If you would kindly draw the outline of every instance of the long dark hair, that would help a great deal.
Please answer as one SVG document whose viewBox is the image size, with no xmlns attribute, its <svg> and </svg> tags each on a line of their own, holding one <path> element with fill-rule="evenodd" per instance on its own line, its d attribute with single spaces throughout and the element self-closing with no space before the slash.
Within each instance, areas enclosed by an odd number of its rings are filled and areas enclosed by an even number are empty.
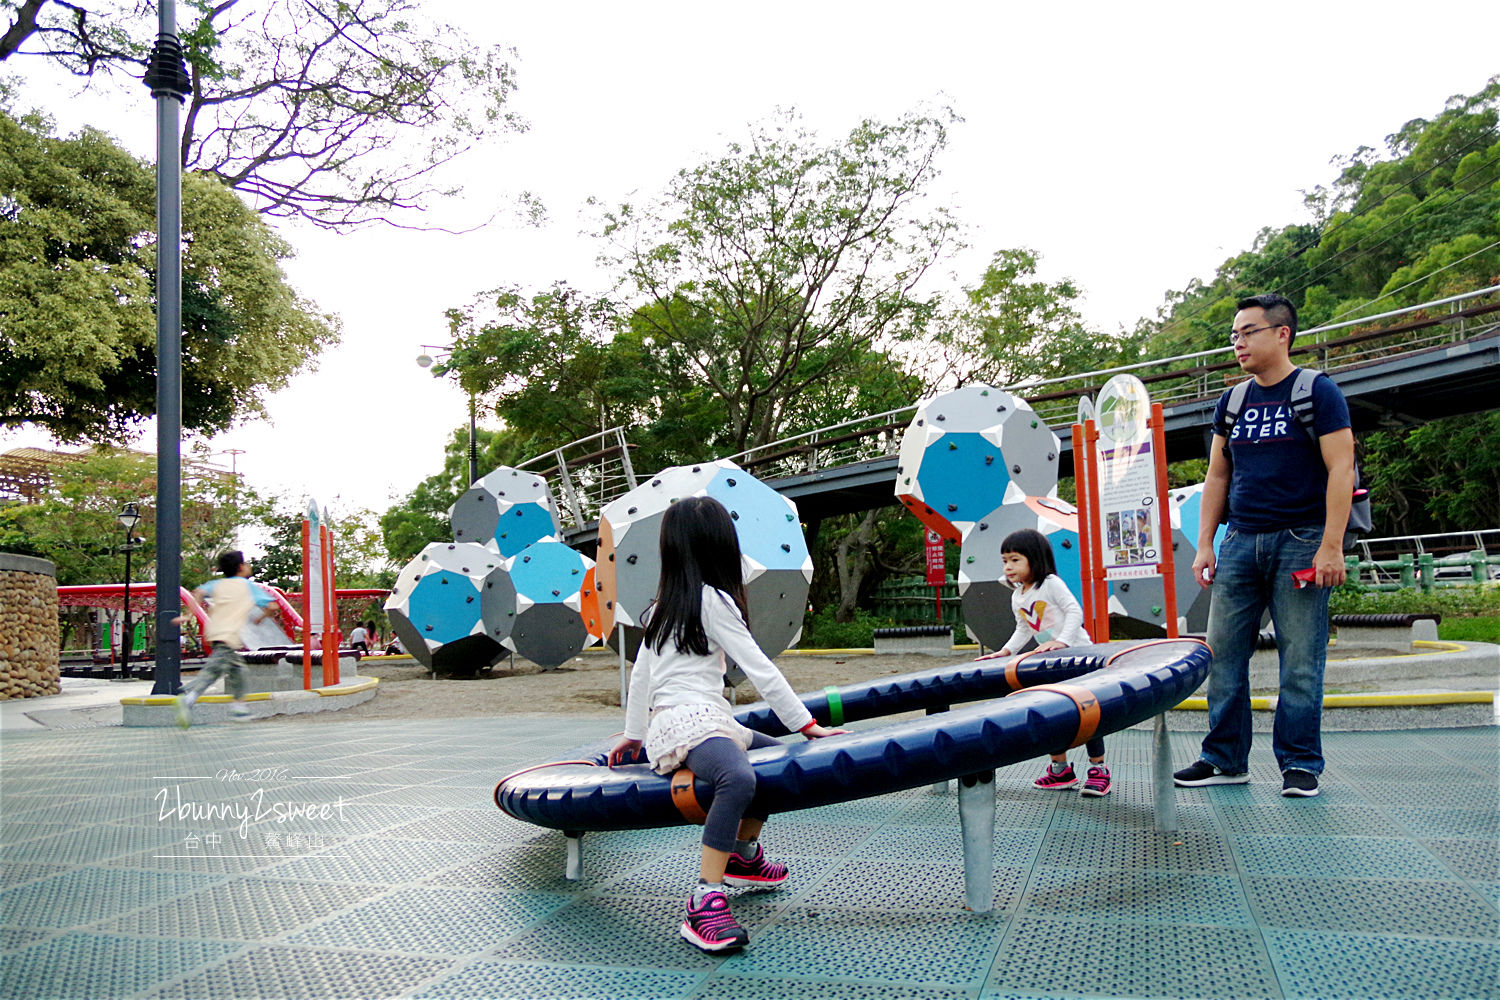
<svg viewBox="0 0 1500 1000">
<path fill-rule="evenodd" d="M 1028 561 L 1031 572 L 1031 586 L 1038 586 L 1050 575 L 1056 575 L 1055 559 L 1050 543 L 1044 535 L 1033 529 L 1022 529 L 1009 533 L 1002 542 L 1001 553 L 1015 553 L 1025 557 Z"/>
<path fill-rule="evenodd" d="M 702 589 L 705 584 L 729 595 L 748 624 L 748 610 L 742 575 L 740 547 L 732 519 L 723 505 L 711 497 L 686 497 L 671 505 L 663 515 L 660 532 L 661 573 L 656 598 L 644 629 L 644 643 L 660 653 L 669 639 L 680 650 L 697 655 L 708 655 L 709 645 L 702 621 Z"/>
</svg>

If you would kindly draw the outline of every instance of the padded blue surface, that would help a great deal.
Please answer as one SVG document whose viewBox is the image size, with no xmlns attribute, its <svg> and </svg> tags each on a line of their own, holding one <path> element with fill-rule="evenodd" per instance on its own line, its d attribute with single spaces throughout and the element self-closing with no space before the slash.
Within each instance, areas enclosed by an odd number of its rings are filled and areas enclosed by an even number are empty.
<svg viewBox="0 0 1500 1000">
<path fill-rule="evenodd" d="M 1053 690 L 1022 690 L 1002 698 L 832 738 L 753 751 L 749 756 L 757 778 L 756 806 L 772 812 L 811 808 L 952 779 L 1078 745 L 1082 711 L 1072 697 Z M 1022 660 L 1017 677 L 1024 688 L 1072 677 L 1068 686 L 1087 693 L 1098 703 L 1098 735 L 1116 732 L 1165 711 L 1191 693 L 1205 679 L 1211 658 L 1207 646 L 1197 640 L 1161 640 L 1143 643 L 1117 643 L 1039 654 Z M 532 768 L 500 780 L 494 800 L 506 814 L 546 827 L 574 831 L 648 828 L 686 823 L 672 799 L 669 780 L 641 764 L 608 768 L 597 754 L 590 759 Z M 1010 692 L 1003 659 L 921 672 L 892 680 L 840 689 L 844 721 L 854 721 Z M 739 715 L 742 723 L 769 733 L 786 732 L 764 706 L 750 706 Z M 830 723 L 828 694 L 803 697 L 819 722 Z M 708 782 L 694 782 L 696 800 L 707 810 L 714 793 Z"/>
</svg>

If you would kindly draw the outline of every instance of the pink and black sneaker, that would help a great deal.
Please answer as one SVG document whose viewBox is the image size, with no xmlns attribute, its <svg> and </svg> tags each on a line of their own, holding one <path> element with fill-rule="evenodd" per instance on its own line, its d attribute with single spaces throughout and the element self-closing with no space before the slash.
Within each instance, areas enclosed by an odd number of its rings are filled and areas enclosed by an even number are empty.
<svg viewBox="0 0 1500 1000">
<path fill-rule="evenodd" d="M 747 861 L 737 853 L 731 853 L 726 866 L 724 880 L 726 884 L 739 887 L 772 887 L 782 884 L 789 876 L 787 865 L 766 861 L 763 848 L 757 843 L 755 856 Z"/>
<path fill-rule="evenodd" d="M 748 934 L 738 923 L 730 912 L 727 899 L 722 892 L 710 891 L 704 894 L 700 903 L 696 906 L 689 899 L 687 919 L 680 926 L 681 936 L 696 947 L 708 953 L 719 953 L 743 948 L 748 942 Z"/>
<path fill-rule="evenodd" d="M 1051 790 L 1064 790 L 1073 788 L 1078 785 L 1078 780 L 1072 767 L 1069 763 L 1061 773 L 1054 773 L 1049 766 L 1045 771 L 1043 775 L 1034 782 L 1034 787 Z"/>
<path fill-rule="evenodd" d="M 1081 796 L 1102 797 L 1109 794 L 1112 788 L 1111 775 L 1109 769 L 1103 765 L 1091 766 L 1087 773 L 1087 778 L 1080 792 Z"/>
</svg>

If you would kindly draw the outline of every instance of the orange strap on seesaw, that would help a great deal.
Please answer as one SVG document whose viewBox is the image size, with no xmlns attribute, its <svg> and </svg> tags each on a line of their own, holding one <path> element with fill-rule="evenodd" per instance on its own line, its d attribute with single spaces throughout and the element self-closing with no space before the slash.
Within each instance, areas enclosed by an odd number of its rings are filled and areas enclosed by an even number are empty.
<svg viewBox="0 0 1500 1000">
<path fill-rule="evenodd" d="M 1077 734 L 1069 746 L 1076 747 L 1085 743 L 1093 736 L 1099 726 L 1101 715 L 1101 708 L 1097 698 L 1089 689 L 1078 685 L 1064 684 L 1039 685 L 1024 689 L 1027 693 L 1039 691 L 1050 691 L 1064 695 L 1074 702 L 1079 712 L 1079 726 Z"/>
<path fill-rule="evenodd" d="M 688 822 L 700 825 L 706 823 L 706 812 L 698 802 L 694 789 L 695 774 L 685 767 L 674 772 L 670 780 L 670 791 L 673 804 Z"/>
</svg>

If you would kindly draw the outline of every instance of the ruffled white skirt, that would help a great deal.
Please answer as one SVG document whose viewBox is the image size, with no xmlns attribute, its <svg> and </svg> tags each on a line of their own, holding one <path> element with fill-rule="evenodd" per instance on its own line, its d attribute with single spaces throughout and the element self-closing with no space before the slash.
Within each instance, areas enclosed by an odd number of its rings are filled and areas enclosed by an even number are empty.
<svg viewBox="0 0 1500 1000">
<path fill-rule="evenodd" d="M 654 770 L 660 774 L 669 775 L 682 767 L 688 752 L 709 738 L 725 737 L 735 741 L 747 751 L 752 743 L 752 732 L 736 722 L 728 712 L 719 706 L 708 704 L 686 704 L 660 708 L 653 711 L 644 743 L 645 752 Z"/>
</svg>

